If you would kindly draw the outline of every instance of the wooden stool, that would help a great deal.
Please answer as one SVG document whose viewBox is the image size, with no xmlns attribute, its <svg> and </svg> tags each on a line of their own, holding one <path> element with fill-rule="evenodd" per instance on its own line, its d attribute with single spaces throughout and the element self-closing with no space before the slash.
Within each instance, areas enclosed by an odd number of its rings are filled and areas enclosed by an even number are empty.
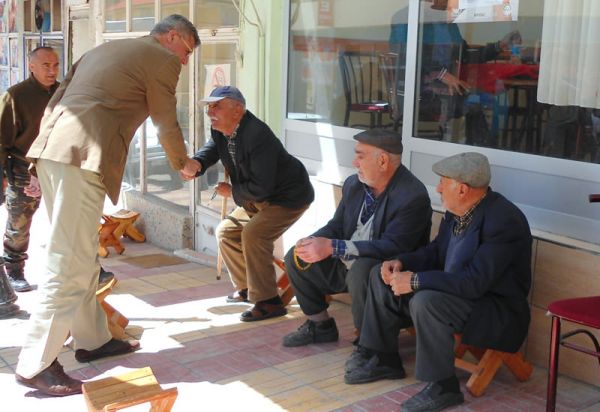
<svg viewBox="0 0 600 412">
<path fill-rule="evenodd" d="M 471 374 L 471 375 L 466 385 L 467 389 L 473 396 L 478 397 L 482 395 L 502 364 L 506 365 L 519 381 L 524 381 L 528 380 L 533 371 L 532 365 L 524 359 L 520 352 L 514 353 L 503 352 L 490 349 L 482 349 L 460 343 L 461 335 L 456 335 L 458 345 L 455 351 L 455 367 L 465 370 Z M 478 363 L 475 364 L 462 359 L 467 351 L 474 355 L 478 359 Z"/>
<path fill-rule="evenodd" d="M 82 387 L 83 394 L 90 412 L 105 412 L 116 411 L 146 402 L 151 402 L 151 412 L 170 412 L 178 394 L 177 387 L 163 390 L 158 383 L 150 367 L 145 367 L 117 376 L 84 383 Z"/>
<path fill-rule="evenodd" d="M 113 338 L 123 340 L 126 338 L 125 329 L 129 322 L 129 320 L 113 307 L 105 301 L 105 297 L 109 295 L 114 287 L 117 283 L 117 279 L 113 278 L 103 287 L 96 292 L 96 298 L 101 305 L 107 316 L 108 326 Z"/>
<path fill-rule="evenodd" d="M 109 246 L 114 248 L 117 253 L 122 254 L 125 249 L 118 238 L 114 234 L 115 230 L 119 227 L 119 222 L 113 222 L 104 218 L 104 223 L 101 224 L 98 230 L 99 234 L 99 240 L 98 255 L 101 257 L 107 257 L 109 253 L 108 248 Z"/>
<path fill-rule="evenodd" d="M 284 262 L 280 259 L 274 257 L 274 264 L 284 272 L 278 277 L 277 284 L 278 290 L 280 297 L 283 302 L 284 306 L 287 306 L 294 297 L 294 293 L 289 280 L 286 270 Z"/>
<path fill-rule="evenodd" d="M 117 239 L 119 239 L 124 236 L 136 242 L 140 243 L 145 241 L 145 236 L 134 227 L 134 223 L 140 215 L 138 212 L 130 211 L 123 209 L 109 216 L 103 215 L 104 219 L 113 222 L 119 223 L 119 226 L 115 229 L 114 234 Z"/>
</svg>

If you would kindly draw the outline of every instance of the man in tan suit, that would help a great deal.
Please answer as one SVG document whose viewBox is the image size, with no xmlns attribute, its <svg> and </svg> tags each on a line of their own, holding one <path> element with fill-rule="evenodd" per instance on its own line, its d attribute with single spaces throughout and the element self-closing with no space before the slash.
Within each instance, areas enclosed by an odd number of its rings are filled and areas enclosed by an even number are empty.
<svg viewBox="0 0 600 412">
<path fill-rule="evenodd" d="M 35 165 L 51 224 L 50 238 L 47 247 L 47 272 L 40 287 L 40 301 L 29 322 L 29 331 L 19 357 L 16 373 L 16 381 L 54 397 L 81 393 L 81 382 L 66 375 L 57 358 L 69 331 L 76 345 L 75 358 L 81 362 L 129 352 L 138 348 L 140 343 L 112 339 L 104 312 L 95 299 L 99 268 L 97 257 L 98 238 L 97 231 L 106 193 L 115 204 L 118 199 L 128 148 L 136 130 L 149 115 L 158 129 L 161 143 L 173 168 L 185 175 L 196 174 L 197 164 L 188 158 L 181 130 L 177 122 L 175 91 L 181 68 L 200 41 L 195 27 L 181 15 L 172 15 L 157 24 L 147 37 L 107 42 L 88 52 L 74 65 L 48 105 L 38 135 L 27 155 Z"/>
</svg>

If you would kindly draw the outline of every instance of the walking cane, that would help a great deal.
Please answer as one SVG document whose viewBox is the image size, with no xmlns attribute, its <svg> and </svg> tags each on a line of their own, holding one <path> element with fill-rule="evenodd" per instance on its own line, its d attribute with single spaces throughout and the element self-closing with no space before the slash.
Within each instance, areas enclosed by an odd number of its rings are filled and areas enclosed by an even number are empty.
<svg viewBox="0 0 600 412">
<path fill-rule="evenodd" d="M 222 263 L 222 259 L 220 247 L 221 246 L 217 245 L 217 272 L 216 279 L 219 280 L 221 279 Z M 220 215 L 221 221 L 225 218 L 227 206 L 227 196 L 223 196 L 221 203 L 221 211 Z M 227 168 L 224 171 L 224 182 L 228 182 L 229 178 Z"/>
</svg>

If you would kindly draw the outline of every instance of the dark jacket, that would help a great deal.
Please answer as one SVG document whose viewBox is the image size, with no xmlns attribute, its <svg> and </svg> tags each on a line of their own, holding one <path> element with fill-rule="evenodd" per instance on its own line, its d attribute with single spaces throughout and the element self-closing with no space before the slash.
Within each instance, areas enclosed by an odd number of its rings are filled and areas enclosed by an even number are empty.
<svg viewBox="0 0 600 412">
<path fill-rule="evenodd" d="M 200 175 L 205 173 L 208 168 L 220 160 L 230 175 L 234 202 L 241 207 L 248 202 L 262 202 L 266 201 L 272 204 L 290 208 L 297 208 L 310 204 L 314 199 L 314 192 L 306 170 L 301 162 L 286 151 L 281 142 L 266 124 L 254 116 L 249 110 L 240 121 L 237 133 L 236 156 L 235 167 L 227 148 L 227 139 L 222 133 L 211 128 L 212 139 L 192 157 L 202 164 Z"/>
<path fill-rule="evenodd" d="M 380 196 L 374 215 L 372 241 L 354 241 L 361 257 L 370 257 L 380 259 L 388 259 L 400 253 L 412 251 L 421 246 L 425 245 L 429 241 L 432 213 L 429 196 L 425 187 L 407 168 L 401 165 L 397 170 L 385 190 Z M 357 175 L 352 175 L 345 180 L 342 191 L 342 198 L 332 219 L 323 227 L 312 235 L 315 236 L 336 239 L 349 240 L 356 229 L 359 216 L 365 195 L 364 184 L 360 182 Z"/>
<path fill-rule="evenodd" d="M 463 331 L 462 343 L 509 352 L 517 352 L 526 337 L 530 320 L 530 310 L 527 298 L 531 283 L 531 257 L 532 239 L 528 223 L 522 212 L 503 196 L 490 190 L 476 210 L 471 223 L 468 227 L 458 259 L 460 270 L 449 273 L 443 270 L 449 242 L 455 222 L 452 214 L 447 212 L 440 225 L 439 234 L 433 242 L 413 253 L 400 255 L 404 270 L 418 271 L 419 289 L 438 290 L 474 301 L 475 305 Z"/>
<path fill-rule="evenodd" d="M 59 85 L 58 81 L 47 91 L 31 74 L 29 78 L 9 88 L 0 98 L 0 145 L 3 156 L 11 155 L 23 160 L 32 143 L 38 134 L 42 117 L 47 104 Z"/>
</svg>

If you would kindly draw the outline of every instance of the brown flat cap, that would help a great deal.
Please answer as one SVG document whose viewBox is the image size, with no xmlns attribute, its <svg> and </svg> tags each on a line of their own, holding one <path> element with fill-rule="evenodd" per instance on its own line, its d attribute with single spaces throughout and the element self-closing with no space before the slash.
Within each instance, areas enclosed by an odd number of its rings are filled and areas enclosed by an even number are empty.
<svg viewBox="0 0 600 412">
<path fill-rule="evenodd" d="M 487 187 L 491 179 L 491 174 L 489 162 L 486 156 L 476 152 L 465 152 L 441 160 L 432 165 L 433 172 L 441 176 L 447 177 L 475 188 Z"/>
<path fill-rule="evenodd" d="M 402 135 L 391 130 L 377 128 L 364 131 L 359 133 L 354 136 L 354 139 L 360 142 L 377 147 L 386 151 L 387 152 L 395 154 L 402 154 L 403 150 L 402 139 Z"/>
</svg>

